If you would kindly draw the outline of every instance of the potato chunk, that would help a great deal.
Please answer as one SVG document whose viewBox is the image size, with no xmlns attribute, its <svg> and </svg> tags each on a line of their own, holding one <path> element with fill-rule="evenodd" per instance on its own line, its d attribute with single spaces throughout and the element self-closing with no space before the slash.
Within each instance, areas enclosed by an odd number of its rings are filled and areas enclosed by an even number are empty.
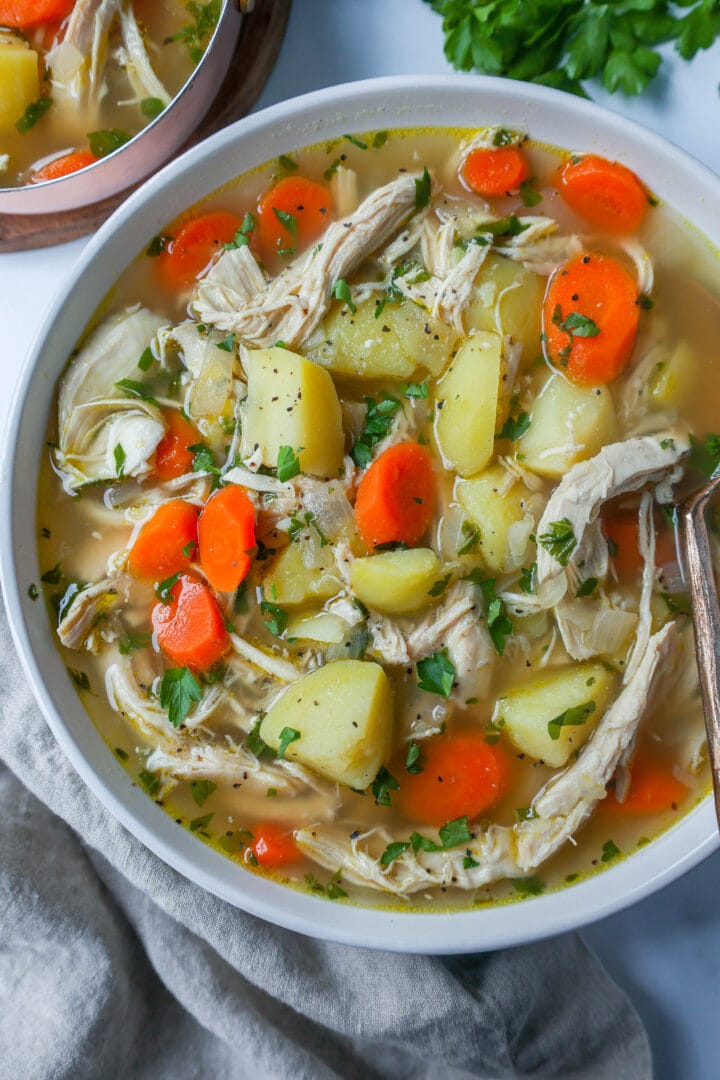
<svg viewBox="0 0 720 1080">
<path fill-rule="evenodd" d="M 541 352 L 541 312 L 547 279 L 526 269 L 519 263 L 492 253 L 487 259 L 480 272 L 474 294 L 466 313 L 466 324 L 470 332 L 481 330 L 488 331 L 493 330 L 503 335 L 507 335 L 522 348 L 521 365 L 526 366 L 532 363 Z"/>
<path fill-rule="evenodd" d="M 426 547 L 407 550 L 391 551 L 353 560 L 350 571 L 351 588 L 358 598 L 369 607 L 388 614 L 401 614 L 418 610 L 431 602 L 430 589 L 441 577 L 442 565 L 434 552 Z"/>
<path fill-rule="evenodd" d="M 347 306 L 338 306 L 326 319 L 318 336 L 319 340 L 309 348 L 308 353 L 317 363 L 335 373 L 362 379 L 408 379 L 419 366 L 424 368 L 437 376 L 444 368 L 456 339 L 455 332 L 410 301 L 387 305 L 375 319 L 376 304 L 372 300 L 358 305 L 354 315 Z"/>
<path fill-rule="evenodd" d="M 276 751 L 287 728 L 285 757 L 298 761 L 331 780 L 363 791 L 374 779 L 390 751 L 393 718 L 393 700 L 390 682 L 381 667 L 376 663 L 353 660 L 338 660 L 317 669 L 289 686 L 270 708 L 260 727 L 261 738 Z"/>
<path fill-rule="evenodd" d="M 315 600 L 324 600 L 333 597 L 342 588 L 330 547 L 322 547 L 312 539 L 308 541 L 298 536 L 276 557 L 263 579 L 263 589 L 266 599 L 284 606 L 301 606 Z"/>
<path fill-rule="evenodd" d="M 243 455 L 249 457 L 258 447 L 263 465 L 276 467 L 280 446 L 289 446 L 299 453 L 301 471 L 308 474 L 329 478 L 338 476 L 343 463 L 344 441 L 340 403 L 332 379 L 328 373 L 309 360 L 284 348 L 247 350 L 244 360 L 248 381 L 248 395 L 243 407 Z"/>
<path fill-rule="evenodd" d="M 336 644 L 342 642 L 348 631 L 348 623 L 343 619 L 329 612 L 317 612 L 309 614 L 307 611 L 293 616 L 288 620 L 287 637 L 305 641 L 307 640 L 325 644 Z"/>
<path fill-rule="evenodd" d="M 21 37 L 10 33 L 0 33 L 0 132 L 14 131 L 14 125 L 23 115 L 29 105 L 39 98 L 39 75 L 38 56 Z"/>
<path fill-rule="evenodd" d="M 464 480 L 459 480 L 456 485 L 456 497 L 480 531 L 480 550 L 483 560 L 490 570 L 499 573 L 510 572 L 523 564 L 528 553 L 529 535 L 532 531 L 533 518 L 529 511 L 529 501 L 531 494 L 522 482 L 518 481 L 504 494 L 499 494 L 507 484 L 507 474 L 502 467 L 496 465 L 489 467 L 477 476 Z M 527 529 L 519 526 L 520 522 L 526 523 Z"/>
<path fill-rule="evenodd" d="M 617 676 L 603 665 L 595 663 L 583 663 L 569 667 L 556 669 L 540 680 L 511 690 L 497 701 L 494 719 L 521 752 L 552 767 L 560 767 L 566 764 L 573 752 L 580 749 L 592 732 L 604 713 L 617 682 Z"/>
<path fill-rule="evenodd" d="M 684 341 L 674 349 L 666 361 L 659 364 L 651 386 L 651 400 L 658 408 L 683 408 L 693 391 L 698 379 L 699 367 L 697 353 Z"/>
<path fill-rule="evenodd" d="M 480 332 L 466 339 L 437 387 L 435 432 L 439 447 L 447 466 L 463 477 L 473 476 L 484 468 L 493 456 L 498 406 L 499 388 L 503 362 L 501 337 L 493 332 Z"/>
<path fill-rule="evenodd" d="M 603 446 L 617 439 L 617 423 L 611 395 L 606 386 L 595 387 L 577 386 L 571 383 L 562 375 L 558 373 L 550 376 L 534 403 L 531 416 L 531 424 L 527 432 L 517 443 L 518 456 L 526 468 L 540 475 L 555 478 L 561 477 L 576 463 L 594 456 Z"/>
</svg>

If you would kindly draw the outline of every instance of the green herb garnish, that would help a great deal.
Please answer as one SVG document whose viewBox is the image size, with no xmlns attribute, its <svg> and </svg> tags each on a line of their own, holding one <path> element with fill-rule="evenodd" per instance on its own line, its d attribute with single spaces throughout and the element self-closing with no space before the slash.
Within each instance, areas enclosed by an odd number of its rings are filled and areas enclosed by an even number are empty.
<svg viewBox="0 0 720 1080">
<path fill-rule="evenodd" d="M 202 687 L 188 667 L 165 670 L 160 683 L 160 704 L 162 708 L 167 710 L 170 723 L 177 729 L 189 713 L 193 703 L 201 701 L 203 694 Z"/>
<path fill-rule="evenodd" d="M 391 804 L 391 792 L 400 789 L 400 785 L 385 766 L 381 766 L 374 781 L 371 786 L 371 791 L 377 803 L 380 805 L 389 807 Z"/>
<path fill-rule="evenodd" d="M 529 414 L 525 412 L 521 412 L 517 417 L 508 417 L 503 426 L 496 436 L 497 439 L 506 439 L 514 441 L 520 439 L 527 431 L 531 424 L 531 418 Z"/>
<path fill-rule="evenodd" d="M 157 407 L 158 403 L 153 394 L 153 388 L 149 385 L 133 379 L 125 378 L 115 383 L 115 386 L 123 392 L 126 396 L 142 400 Z"/>
<path fill-rule="evenodd" d="M 130 141 L 132 136 L 127 132 L 117 129 L 109 129 L 89 133 L 87 136 L 91 152 L 98 158 L 102 158 L 112 153 Z"/>
<path fill-rule="evenodd" d="M 263 620 L 263 623 L 270 633 L 277 637 L 281 637 L 287 628 L 288 614 L 283 608 L 276 604 L 268 601 L 262 601 L 260 605 L 260 609 L 263 615 L 267 615 L 270 617 Z"/>
<path fill-rule="evenodd" d="M 155 119 L 164 111 L 165 107 L 164 103 L 158 98 L 152 97 L 148 97 L 141 100 L 140 105 L 140 110 L 143 116 L 151 120 Z"/>
<path fill-rule="evenodd" d="M 297 730 L 289 727 L 285 727 L 280 731 L 279 744 L 276 754 L 276 760 L 280 760 L 284 757 L 287 750 L 290 745 L 301 738 L 301 733 Z"/>
<path fill-rule="evenodd" d="M 197 64 L 201 59 L 218 21 L 221 9 L 221 0 L 207 0 L 203 3 L 196 0 L 188 0 L 185 6 L 191 20 L 182 28 L 173 35 L 165 39 L 164 44 L 179 42 L 185 45 L 193 63 Z"/>
<path fill-rule="evenodd" d="M 409 744 L 406 756 L 405 765 L 406 771 L 412 774 L 418 774 L 423 772 L 422 757 L 420 748 L 414 740 Z"/>
<path fill-rule="evenodd" d="M 15 127 L 19 134 L 24 134 L 31 130 L 47 112 L 53 103 L 53 99 L 49 97 L 43 97 L 28 105 L 22 117 L 16 122 Z"/>
<path fill-rule="evenodd" d="M 364 398 L 367 408 L 367 413 L 363 430 L 361 434 L 355 441 L 351 450 L 351 455 L 356 465 L 362 468 L 368 467 L 372 459 L 371 448 L 388 435 L 392 427 L 395 414 L 401 409 L 401 402 L 396 398 L 388 395 L 377 401 L 369 396 Z"/>
<path fill-rule="evenodd" d="M 580 726 L 584 725 L 589 717 L 596 709 L 596 702 L 591 700 L 581 705 L 569 708 L 548 722 L 548 734 L 553 741 L 559 739 L 562 728 L 570 726 Z"/>
<path fill-rule="evenodd" d="M 415 178 L 415 209 L 419 210 L 430 204 L 431 195 L 431 179 L 427 167 L 425 167 L 421 178 Z"/>
<path fill-rule="evenodd" d="M 452 691 L 455 675 L 455 668 L 448 656 L 448 650 L 444 649 L 435 653 L 431 656 L 418 661 L 416 665 L 419 689 L 448 698 Z"/>
<path fill-rule="evenodd" d="M 331 295 L 342 302 L 346 304 L 351 313 L 355 314 L 357 309 L 353 302 L 350 287 L 343 278 L 336 280 L 331 290 Z"/>
<path fill-rule="evenodd" d="M 538 537 L 538 542 L 562 567 L 567 565 L 577 545 L 572 524 L 566 517 L 558 521 L 549 523 L 547 531 Z"/>
<path fill-rule="evenodd" d="M 576 592 L 576 598 L 588 597 L 594 592 L 598 584 L 598 579 L 593 576 L 582 581 L 579 585 Z"/>
<path fill-rule="evenodd" d="M 192 798 L 198 807 L 202 807 L 207 800 L 217 788 L 217 784 L 210 780 L 199 780 L 191 781 L 190 786 Z"/>
<path fill-rule="evenodd" d="M 279 480 L 285 483 L 301 473 L 299 454 L 304 448 L 299 446 L 295 451 L 290 445 L 283 445 L 279 447 L 277 461 L 277 475 Z"/>
</svg>

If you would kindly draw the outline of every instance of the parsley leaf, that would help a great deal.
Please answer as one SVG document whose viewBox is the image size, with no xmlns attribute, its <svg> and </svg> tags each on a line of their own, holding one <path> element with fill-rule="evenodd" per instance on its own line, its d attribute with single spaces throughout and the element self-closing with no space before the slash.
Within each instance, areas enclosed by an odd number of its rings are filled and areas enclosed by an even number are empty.
<svg viewBox="0 0 720 1080">
<path fill-rule="evenodd" d="M 431 195 L 431 179 L 427 167 L 424 167 L 423 173 L 421 178 L 415 180 L 415 209 L 419 210 L 430 204 Z"/>
<path fill-rule="evenodd" d="M 389 865 L 410 847 L 410 841 L 398 841 L 389 843 L 380 858 L 381 865 L 385 866 Z"/>
<path fill-rule="evenodd" d="M 525 207 L 533 207 L 539 204 L 543 198 L 542 194 L 532 186 L 535 181 L 534 177 L 521 181 L 519 188 L 519 192 Z"/>
<path fill-rule="evenodd" d="M 447 587 L 452 577 L 452 572 L 449 572 L 434 583 L 428 591 L 428 596 L 437 597 L 443 594 Z"/>
<path fill-rule="evenodd" d="M 301 733 L 297 730 L 289 727 L 285 727 L 280 731 L 279 744 L 276 754 L 276 761 L 284 758 L 286 751 L 291 744 L 301 738 Z"/>
<path fill-rule="evenodd" d="M 158 403 L 154 397 L 152 388 L 150 385 L 134 380 L 128 378 L 124 378 L 115 383 L 116 387 L 129 397 L 143 400 L 158 407 Z"/>
<path fill-rule="evenodd" d="M 411 382 L 400 384 L 399 389 L 402 395 L 409 399 L 427 399 L 429 391 L 427 380 L 420 383 Z"/>
<path fill-rule="evenodd" d="M 190 21 L 172 36 L 165 39 L 164 44 L 179 42 L 185 45 L 193 63 L 197 64 L 201 58 L 219 19 L 221 7 L 221 0 L 207 0 L 203 3 L 196 0 L 188 0 L 185 6 L 190 16 Z"/>
<path fill-rule="evenodd" d="M 419 689 L 448 698 L 452 690 L 455 676 L 455 668 L 448 656 L 448 650 L 444 649 L 435 653 L 431 656 L 418 661 L 416 665 Z"/>
<path fill-rule="evenodd" d="M 609 862 L 620 855 L 621 851 L 613 840 L 608 840 L 603 844 L 601 860 L 603 862 Z"/>
<path fill-rule="evenodd" d="M 53 103 L 53 99 L 47 96 L 39 99 L 28 105 L 22 117 L 16 122 L 15 127 L 19 134 L 24 134 L 31 130 L 46 113 Z"/>
<path fill-rule="evenodd" d="M 405 762 L 405 767 L 406 771 L 412 774 L 418 774 L 423 772 L 422 757 L 420 748 L 414 740 L 409 744 Z"/>
<path fill-rule="evenodd" d="M 207 800 L 217 788 L 217 784 L 210 780 L 193 780 L 190 784 L 192 798 L 198 807 L 202 807 Z"/>
<path fill-rule="evenodd" d="M 263 614 L 271 617 L 263 620 L 263 623 L 270 633 L 277 637 L 281 636 L 287 628 L 288 614 L 283 608 L 276 604 L 266 601 L 262 601 L 259 608 Z"/>
<path fill-rule="evenodd" d="M 155 119 L 164 111 L 165 107 L 164 103 L 159 98 L 153 97 L 148 97 L 141 100 L 140 105 L 140 110 L 143 116 L 151 120 Z"/>
<path fill-rule="evenodd" d="M 580 583 L 576 592 L 576 597 L 579 598 L 586 597 L 592 595 L 598 584 L 598 579 L 593 577 L 585 579 Z"/>
<path fill-rule="evenodd" d="M 234 234 L 233 240 L 223 245 L 224 249 L 229 250 L 249 245 L 250 241 L 249 237 L 255 228 L 255 220 L 252 214 L 248 212 L 245 213 L 241 227 Z"/>
<path fill-rule="evenodd" d="M 119 479 L 122 479 L 124 475 L 124 466 L 126 459 L 126 454 L 124 449 L 121 444 L 117 444 L 114 448 L 113 454 L 116 468 L 116 474 Z"/>
<path fill-rule="evenodd" d="M 536 876 L 517 879 L 509 879 L 515 890 L 522 897 L 534 896 L 542 894 L 545 889 L 545 884 L 542 879 Z"/>
<path fill-rule="evenodd" d="M 479 581 L 475 581 L 482 591 L 486 605 L 486 620 L 489 633 L 497 652 L 501 657 L 504 653 L 506 637 L 513 632 L 513 624 L 507 615 L 505 605 L 501 598 L 497 597 L 495 590 L 495 579 L 486 579 Z"/>
<path fill-rule="evenodd" d="M 274 215 L 286 231 L 293 237 L 297 237 L 297 219 L 295 215 L 281 210 L 275 207 L 272 207 Z"/>
<path fill-rule="evenodd" d="M 389 807 L 391 804 L 391 792 L 400 789 L 400 785 L 385 766 L 381 766 L 374 781 L 371 786 L 371 791 L 377 803 L 380 805 Z"/>
<path fill-rule="evenodd" d="M 168 711 L 168 717 L 173 727 L 177 728 L 187 716 L 193 703 L 201 701 L 203 694 L 202 689 L 199 683 L 188 667 L 165 670 L 160 683 L 160 706 Z"/>
<path fill-rule="evenodd" d="M 566 566 L 577 545 L 572 523 L 565 517 L 557 521 L 549 523 L 547 531 L 538 537 L 538 543 L 562 566 Z"/>
<path fill-rule="evenodd" d="M 166 604 L 172 602 L 173 598 L 172 594 L 172 590 L 180 578 L 179 572 L 159 582 L 155 586 L 155 591 L 157 596 L 160 601 Z"/>
<path fill-rule="evenodd" d="M 279 480 L 286 482 L 300 474 L 300 466 L 299 453 L 305 448 L 299 447 L 294 451 L 290 445 L 283 445 L 279 447 L 277 462 L 277 475 Z"/>
<path fill-rule="evenodd" d="M 520 579 L 518 585 L 520 591 L 526 594 L 535 594 L 535 582 L 534 578 L 537 570 L 537 563 L 533 562 L 529 567 L 522 567 L 520 573 Z"/>
<path fill-rule="evenodd" d="M 152 641 L 152 636 L 148 633 L 126 633 L 119 638 L 118 643 L 119 651 L 121 655 L 129 655 L 134 651 L 148 647 Z"/>
<path fill-rule="evenodd" d="M 568 726 L 581 726 L 585 724 L 588 718 L 596 709 L 596 702 L 591 700 L 581 705 L 569 708 L 548 722 L 548 733 L 551 739 L 555 741 L 560 737 L 561 729 Z"/>
<path fill-rule="evenodd" d="M 328 546 L 329 542 L 317 522 L 317 518 L 313 512 L 308 511 L 300 518 L 294 515 L 291 517 L 288 532 L 292 540 L 293 538 L 307 527 L 313 528 L 320 541 L 320 547 Z"/>
<path fill-rule="evenodd" d="M 480 538 L 479 528 L 467 519 L 462 522 L 461 529 L 461 533 L 465 539 L 462 544 L 458 547 L 457 552 L 458 556 L 469 554 L 475 552 L 479 546 Z"/>
<path fill-rule="evenodd" d="M 117 129 L 109 129 L 90 133 L 87 135 L 90 150 L 96 157 L 102 158 L 112 153 L 130 141 L 131 135 L 127 132 Z"/>
<path fill-rule="evenodd" d="M 345 303 L 352 314 L 355 314 L 357 309 L 353 302 L 350 287 L 345 279 L 340 278 L 336 280 L 331 290 L 331 295 L 340 301 Z"/>
<path fill-rule="evenodd" d="M 368 467 L 372 459 L 371 448 L 388 435 L 393 425 L 395 415 L 402 407 L 400 401 L 396 398 L 388 395 L 378 400 L 366 396 L 364 399 L 367 406 L 367 411 L 364 428 L 361 434 L 355 441 L 351 450 L 351 455 L 355 464 L 362 468 Z"/>
<path fill-rule="evenodd" d="M 193 818 L 189 823 L 190 832 L 200 831 L 203 835 L 207 835 L 204 831 L 210 823 L 215 813 L 213 812 Z"/>
<path fill-rule="evenodd" d="M 517 417 L 508 417 L 503 426 L 496 436 L 497 439 L 506 439 L 514 441 L 522 437 L 527 431 L 531 424 L 531 418 L 529 414 L 525 412 L 521 412 Z"/>
</svg>

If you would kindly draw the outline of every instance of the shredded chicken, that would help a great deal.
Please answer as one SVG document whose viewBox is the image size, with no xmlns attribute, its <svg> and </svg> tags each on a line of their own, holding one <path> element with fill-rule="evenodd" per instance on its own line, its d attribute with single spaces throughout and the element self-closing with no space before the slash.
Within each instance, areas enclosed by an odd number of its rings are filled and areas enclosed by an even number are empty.
<svg viewBox="0 0 720 1080">
<path fill-rule="evenodd" d="M 107 623 L 108 616 L 127 600 L 127 591 L 128 579 L 123 573 L 110 578 L 106 578 L 77 592 L 60 620 L 57 630 L 59 639 L 65 647 L 73 649 L 87 648 L 91 653 L 98 653 L 103 644 L 115 638 L 117 633 Z"/>
<path fill-rule="evenodd" d="M 343 220 L 331 224 L 324 235 L 322 245 L 292 264 L 254 296 L 243 297 L 238 290 L 237 268 L 240 258 L 234 251 L 225 252 L 198 285 L 193 304 L 194 313 L 202 322 L 224 331 L 236 333 L 247 344 L 262 348 L 281 340 L 293 349 L 310 335 L 330 306 L 333 286 L 340 279 L 346 279 L 364 258 L 383 245 L 414 209 L 418 176 L 405 175 L 374 191 L 363 201 L 355 212 Z M 251 255 L 243 256 L 243 264 L 248 264 Z"/>
</svg>

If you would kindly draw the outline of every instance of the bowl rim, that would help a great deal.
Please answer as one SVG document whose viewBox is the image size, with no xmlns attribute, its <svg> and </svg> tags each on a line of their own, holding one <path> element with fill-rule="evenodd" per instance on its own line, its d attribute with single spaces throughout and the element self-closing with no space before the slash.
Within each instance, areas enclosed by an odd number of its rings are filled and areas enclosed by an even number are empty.
<svg viewBox="0 0 720 1080">
<path fill-rule="evenodd" d="M 327 134 L 297 142 L 301 118 L 322 128 L 323 117 L 334 109 L 359 131 L 374 129 L 361 126 L 368 111 L 401 110 L 401 103 L 424 114 L 451 109 L 451 99 L 476 102 L 493 114 L 522 108 L 572 117 L 634 148 L 633 153 L 646 152 L 683 175 L 667 182 L 677 190 L 676 207 L 692 204 L 681 197 L 691 179 L 693 195 L 710 215 L 720 193 L 720 179 L 686 153 L 636 123 L 594 104 L 552 89 L 490 77 L 452 74 L 441 76 L 391 76 L 335 86 L 285 101 L 253 114 L 224 129 L 169 164 L 134 193 L 89 240 L 34 337 L 26 365 L 13 395 L 0 472 L 0 572 L 12 635 L 34 695 L 54 735 L 77 772 L 100 801 L 129 832 L 183 876 L 231 904 L 282 927 L 327 940 L 399 952 L 446 954 L 486 950 L 518 944 L 577 928 L 637 902 L 691 869 L 720 846 L 711 798 L 706 798 L 647 846 L 590 878 L 532 899 L 451 912 L 406 912 L 393 908 L 371 908 L 326 901 L 247 872 L 174 823 L 167 813 L 136 787 L 99 734 L 72 689 L 50 682 L 41 665 L 43 627 L 34 627 L 18 567 L 23 560 L 37 571 L 37 545 L 24 544 L 15 513 L 35 519 L 36 491 L 20 481 L 26 441 L 22 423 L 30 416 L 28 398 L 45 392 L 49 398 L 66 358 L 52 359 L 52 342 L 68 308 L 85 312 L 86 322 L 97 308 L 85 300 L 82 285 L 94 275 L 103 280 L 102 294 L 107 293 L 123 269 L 102 259 L 129 229 L 135 219 L 153 214 L 158 198 L 194 175 L 207 196 L 220 189 L 212 166 L 223 153 L 231 160 L 244 142 L 285 138 L 292 147 L 328 138 Z M 61 704 L 73 701 L 83 716 L 78 722 Z M 466 123 L 437 118 L 436 127 L 462 127 Z M 720 222 L 713 242 L 720 246 Z M 136 254 L 148 243 L 145 233 Z M 704 220 L 702 234 L 713 232 Z M 634 154 L 617 154 L 622 161 Z"/>
</svg>

